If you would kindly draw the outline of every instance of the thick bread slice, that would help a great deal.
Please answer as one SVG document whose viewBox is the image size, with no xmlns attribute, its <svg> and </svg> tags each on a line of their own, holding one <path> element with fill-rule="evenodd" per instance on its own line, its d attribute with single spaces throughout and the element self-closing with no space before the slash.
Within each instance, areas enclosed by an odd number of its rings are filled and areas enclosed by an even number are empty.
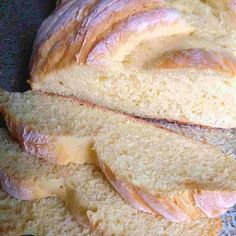
<svg viewBox="0 0 236 236">
<path fill-rule="evenodd" d="M 236 163 L 230 158 L 223 155 L 218 149 L 191 140 L 151 125 L 126 116 L 70 99 L 33 92 L 29 92 L 22 94 L 11 94 L 2 92 L 1 101 L 1 109 L 4 114 L 9 129 L 26 150 L 39 157 L 52 161 L 58 160 L 60 164 L 93 162 L 96 157 L 95 152 L 91 150 L 95 138 L 96 145 L 94 150 L 98 152 L 101 168 L 123 197 L 133 204 L 137 209 L 154 214 L 158 212 L 162 214 L 170 220 L 181 221 L 206 215 L 213 217 L 218 216 L 235 203 L 235 173 Z M 89 146 L 80 142 L 86 137 L 89 141 Z M 222 201 L 218 202 L 217 197 L 212 197 L 217 191 Z M 212 206 L 208 204 L 209 200 L 204 197 L 211 197 Z M 154 194 L 158 196 L 152 200 L 148 199 Z M 150 166 L 150 172 L 146 171 L 145 165 Z M 159 206 L 152 203 L 159 200 Z M 87 156 L 93 157 L 86 161 Z M 106 143 L 108 148 L 103 148 Z M 209 192 L 206 196 L 202 193 Z M 66 140 L 63 144 L 60 140 Z M 173 174 L 175 167 L 177 171 Z M 143 179 L 147 181 L 142 183 Z M 163 167 L 165 171 L 161 171 Z"/>
<path fill-rule="evenodd" d="M 84 227 L 78 225 L 67 211 L 64 205 L 59 199 L 55 198 L 49 198 L 33 201 L 21 201 L 13 198 L 8 195 L 0 189 L 0 235 L 5 236 L 27 235 L 48 236 L 52 235 L 64 236 L 68 235 L 73 236 L 77 235 L 80 236 L 87 236 L 89 235 L 94 236 L 99 234 L 91 232 L 91 230 L 83 228 Z"/>
<path fill-rule="evenodd" d="M 93 143 L 93 138 L 101 128 L 108 124 L 113 124 L 129 122 L 134 119 L 127 116 L 115 113 L 84 102 L 66 98 L 29 91 L 23 94 L 19 93 L 8 93 L 0 90 L 0 111 L 5 118 L 9 131 L 18 141 L 26 151 L 41 158 L 45 159 L 50 162 L 64 165 L 70 162 L 76 162 L 80 164 L 93 162 L 91 150 Z"/>
<path fill-rule="evenodd" d="M 216 235 L 220 232 L 221 224 L 220 219 L 210 219 L 204 218 L 186 223 L 172 223 L 159 216 L 155 217 L 138 211 L 121 199 L 117 193 L 112 188 L 99 171 L 91 165 L 72 165 L 65 167 L 58 167 L 56 172 L 62 176 L 57 180 L 63 184 L 56 190 L 54 185 L 43 185 L 45 193 L 50 193 L 48 189 L 53 187 L 55 191 L 55 195 L 64 200 L 65 204 L 77 220 L 84 224 L 89 223 L 96 231 L 100 231 L 103 235 L 125 235 L 129 236 L 136 235 L 160 235 L 177 236 L 188 235 L 195 236 L 204 235 L 202 236 Z M 1 180 L 6 191 L 12 187 L 9 185 L 4 186 L 5 180 L 4 176 L 8 175 L 9 179 L 13 178 L 24 171 L 25 175 L 21 179 L 22 184 L 29 179 L 35 179 L 34 183 L 27 186 L 29 192 L 33 192 L 35 184 L 36 186 L 46 178 L 50 183 L 54 183 L 49 180 L 58 178 L 57 173 L 53 172 L 50 164 L 44 163 L 32 156 L 30 157 L 27 154 L 20 151 L 18 144 L 13 141 L 2 128 L 0 132 L 1 141 L 5 140 L 3 145 L 0 146 L 1 153 L 0 158 L 5 160 L 10 159 L 9 166 L 1 167 L 1 171 L 6 173 L 6 175 L 1 175 Z M 16 192 L 20 192 L 25 191 L 21 185 L 14 186 Z M 37 168 L 37 172 L 30 171 L 35 165 Z M 27 160 L 31 158 L 34 159 L 34 163 Z M 9 175 L 14 173 L 14 176 Z M 11 189 L 9 192 L 12 193 Z M 25 159 L 28 161 L 23 161 Z"/>
<path fill-rule="evenodd" d="M 165 119 L 222 128 L 231 128 L 236 127 L 236 117 L 235 113 L 236 95 L 235 67 L 236 63 L 236 29 L 233 23 L 235 16 L 236 9 L 234 0 L 215 1 L 211 0 L 204 1 L 198 0 L 119 0 L 87 0 L 85 1 L 67 1 L 52 14 L 43 24 L 37 36 L 32 57 L 31 76 L 30 83 L 33 89 L 76 97 L 116 110 L 146 118 Z"/>
<path fill-rule="evenodd" d="M 209 217 L 216 217 L 225 212 L 228 208 L 236 203 L 236 163 L 233 159 L 223 155 L 219 150 L 209 148 L 207 145 L 198 146 L 195 142 L 190 140 L 186 143 L 181 137 L 177 138 L 172 135 L 168 136 L 163 133 L 158 132 L 150 126 L 143 129 L 138 128 L 135 123 L 131 125 L 124 124 L 122 125 L 117 125 L 115 130 L 113 126 L 104 128 L 106 130 L 101 130 L 95 139 L 95 148 L 101 168 L 115 188 L 125 197 L 124 190 L 129 191 L 129 184 L 134 192 L 141 197 L 155 210 L 163 214 L 169 219 L 182 221 L 187 219 L 201 216 L 203 211 Z"/>
</svg>

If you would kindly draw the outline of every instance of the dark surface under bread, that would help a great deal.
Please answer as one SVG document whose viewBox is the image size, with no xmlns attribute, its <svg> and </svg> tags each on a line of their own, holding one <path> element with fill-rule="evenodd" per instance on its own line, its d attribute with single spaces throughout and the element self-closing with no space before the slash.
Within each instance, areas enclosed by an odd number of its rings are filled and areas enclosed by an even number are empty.
<svg viewBox="0 0 236 236">
<path fill-rule="evenodd" d="M 36 33 L 42 22 L 52 11 L 55 7 L 56 0 L 13 0 L 9 1 L 5 0 L 0 0 L 0 87 L 8 91 L 15 91 L 22 92 L 29 89 L 29 85 L 27 84 L 29 63 L 32 50 L 33 41 L 35 37 Z M 0 118 L 0 127 L 4 126 L 4 122 Z"/>
</svg>

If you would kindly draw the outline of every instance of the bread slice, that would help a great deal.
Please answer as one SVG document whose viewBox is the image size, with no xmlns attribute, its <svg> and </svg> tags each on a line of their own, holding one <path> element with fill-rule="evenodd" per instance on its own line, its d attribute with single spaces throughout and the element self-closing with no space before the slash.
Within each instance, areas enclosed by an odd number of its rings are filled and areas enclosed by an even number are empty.
<svg viewBox="0 0 236 236">
<path fill-rule="evenodd" d="M 71 99 L 29 91 L 23 94 L 2 92 L 0 108 L 3 112 L 9 129 L 13 135 L 29 153 L 56 163 L 65 164 L 71 163 L 94 163 L 98 159 L 102 170 L 123 197 L 134 205 L 137 209 L 154 214 L 160 213 L 172 221 L 183 221 L 193 218 L 201 217 L 205 214 L 210 217 L 217 217 L 236 202 L 235 173 L 236 164 L 234 160 L 222 154 L 218 149 L 183 137 L 147 123 L 91 105 Z M 81 144 L 85 137 L 89 141 L 89 145 Z M 208 197 L 212 197 L 210 206 Z M 217 197 L 222 197 L 219 203 Z M 95 148 L 92 150 L 95 140 Z"/>
<path fill-rule="evenodd" d="M 72 217 L 65 208 L 62 202 L 58 199 L 52 197 L 34 201 L 21 201 L 13 198 L 8 195 L 0 188 L 0 226 L 0 235 L 8 236 L 25 235 L 35 235 L 39 236 L 52 235 L 67 235 L 72 236 L 76 235 L 83 236 L 93 236 L 98 235 L 90 230 L 78 225 Z"/>
<path fill-rule="evenodd" d="M 37 35 L 32 60 L 30 85 L 33 89 L 77 97 L 109 108 L 145 118 L 164 119 L 222 128 L 231 128 L 236 127 L 236 119 L 235 110 L 236 100 L 235 91 L 236 85 L 235 76 L 236 54 L 236 31 L 231 19 L 234 14 L 233 0 L 218 1 L 184 0 L 141 0 L 124 0 L 120 1 L 112 0 L 100 1 L 88 0 L 86 1 L 67 1 L 60 7 L 44 22 Z"/>
<path fill-rule="evenodd" d="M 13 179 L 18 175 L 22 183 L 14 186 L 15 192 L 29 191 L 34 193 L 35 186 L 47 179 L 51 185 L 42 185 L 42 190 L 46 191 L 44 197 L 51 195 L 51 188 L 54 189 L 54 194 L 63 200 L 70 211 L 78 221 L 84 224 L 87 222 L 98 232 L 100 232 L 104 235 L 125 235 L 129 236 L 136 235 L 169 235 L 178 236 L 185 235 L 198 236 L 218 235 L 222 225 L 219 219 L 210 219 L 204 218 L 185 223 L 173 223 L 166 220 L 160 216 L 154 216 L 140 212 L 135 209 L 119 197 L 96 167 L 91 165 L 72 165 L 65 167 L 57 167 L 53 172 L 52 165 L 43 162 L 19 150 L 19 145 L 10 138 L 5 130 L 1 129 L 0 134 L 1 139 L 0 146 L 1 153 L 0 157 L 1 161 L 1 172 L 6 174 L 1 176 L 1 180 L 6 191 L 12 194 L 11 187 L 12 181 L 9 181 L 10 184 L 5 185 L 6 176 L 8 176 L 8 180 Z M 53 209 L 52 198 L 48 200 L 42 200 L 39 203 L 48 201 L 49 209 Z M 27 190 L 22 187 L 25 182 L 29 183 L 28 179 L 34 179 L 34 182 L 27 184 Z M 56 178 L 62 185 L 53 186 L 53 182 Z M 3 161 L 9 160 L 7 167 L 2 165 Z M 37 167 L 37 173 L 30 170 Z M 40 213 L 48 210 L 42 207 Z M 33 198 L 31 194 L 28 200 Z M 35 162 L 30 162 L 31 158 Z M 25 176 L 20 176 L 22 172 Z M 21 198 L 21 194 L 16 195 Z M 72 225 L 67 226 L 72 228 Z M 36 198 L 41 196 L 35 196 Z"/>
<path fill-rule="evenodd" d="M 92 105 L 88 103 L 71 99 L 29 91 L 23 94 L 19 93 L 11 93 L 0 91 L 0 111 L 5 118 L 9 131 L 18 141 L 26 151 L 52 163 L 61 164 L 65 165 L 70 162 L 76 162 L 80 164 L 93 162 L 91 150 L 93 143 L 93 138 L 101 128 L 108 124 L 113 124 L 131 122 L 132 118 Z"/>
<path fill-rule="evenodd" d="M 228 208 L 236 203 L 236 187 L 235 183 L 236 177 L 235 173 L 236 167 L 236 162 L 232 159 L 221 154 L 221 152 L 210 148 L 205 144 L 201 147 L 194 142 L 190 140 L 186 143 L 181 137 L 167 136 L 158 132 L 150 126 L 143 129 L 139 129 L 135 126 L 123 124 L 122 126 L 110 127 L 106 127 L 95 137 L 95 148 L 101 168 L 115 188 L 126 198 L 127 192 L 132 192 L 140 196 L 155 210 L 163 214 L 170 220 L 177 220 L 182 221 L 187 219 L 201 216 L 203 211 L 209 217 L 216 217 L 225 212 Z"/>
</svg>

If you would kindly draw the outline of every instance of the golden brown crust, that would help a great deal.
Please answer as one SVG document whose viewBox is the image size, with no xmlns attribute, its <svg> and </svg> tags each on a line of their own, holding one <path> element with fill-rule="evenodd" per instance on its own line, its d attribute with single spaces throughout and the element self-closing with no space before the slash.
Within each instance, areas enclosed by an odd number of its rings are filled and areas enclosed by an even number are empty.
<svg viewBox="0 0 236 236">
<path fill-rule="evenodd" d="M 146 0 L 107 0 L 103 1 L 93 0 L 87 0 L 85 1 L 78 1 L 73 4 L 71 1 L 66 2 L 55 11 L 52 16 L 47 19 L 40 28 L 34 47 L 35 49 L 32 57 L 31 76 L 32 80 L 37 80 L 36 78 L 44 75 L 56 69 L 64 68 L 74 62 L 84 63 L 89 52 L 96 42 L 103 38 L 105 34 L 112 30 L 113 26 L 121 21 L 126 19 L 132 15 L 142 11 L 146 11 L 155 7 L 163 5 L 164 0 L 154 0 L 150 1 Z"/>
<path fill-rule="evenodd" d="M 155 68 L 166 69 L 174 69 L 191 68 L 207 69 L 214 70 L 221 73 L 225 73 L 231 75 L 231 76 L 235 76 L 236 72 L 236 60 L 220 53 L 211 51 L 206 51 L 208 50 L 193 48 L 195 49 L 189 49 L 178 51 L 174 51 L 166 53 L 159 58 L 158 59 L 155 65 Z"/>
<path fill-rule="evenodd" d="M 132 185 L 125 182 L 120 179 L 116 178 L 116 177 L 109 167 L 99 158 L 97 157 L 98 162 L 101 169 L 106 177 L 112 185 L 120 194 L 123 198 L 129 202 L 137 209 L 144 212 L 149 213 L 156 215 L 158 215 L 159 214 L 155 211 L 149 206 L 147 204 L 137 192 L 136 190 Z"/>
<path fill-rule="evenodd" d="M 183 19 L 181 15 L 178 11 L 173 8 L 161 8 L 148 11 L 149 12 L 140 13 L 130 17 L 127 21 L 123 22 L 116 27 L 105 39 L 100 41 L 89 54 L 87 59 L 87 63 L 92 64 L 100 64 L 112 61 L 118 62 L 122 62 L 126 56 L 130 53 L 139 45 L 144 41 L 178 34 L 189 34 L 194 30 Z"/>
<path fill-rule="evenodd" d="M 17 140 L 24 150 L 25 150 L 29 153 L 45 160 L 51 163 L 60 164 L 61 164 L 62 160 L 60 160 L 60 157 L 55 155 L 55 153 L 53 153 L 53 148 L 55 145 L 55 138 L 49 135 L 46 135 L 38 132 L 33 129 L 29 126 L 20 123 L 15 120 L 11 115 L 7 114 L 5 114 L 5 121 L 9 131 L 13 137 Z"/>
<path fill-rule="evenodd" d="M 82 38 L 77 39 L 77 43 L 72 45 L 70 44 L 76 39 L 78 31 L 80 28 L 84 18 L 86 18 L 95 5 L 97 4 L 98 0 L 86 0 L 82 1 L 69 1 L 62 5 L 54 12 L 52 16 L 45 20 L 38 32 L 37 37 L 34 44 L 34 50 L 32 55 L 31 64 L 31 70 L 30 74 L 32 79 L 37 81 L 38 77 L 44 75 L 46 71 L 53 70 L 56 68 L 56 64 L 60 63 L 64 65 L 65 61 L 61 62 L 61 59 L 65 59 L 70 62 L 73 58 L 76 52 L 78 51 L 77 48 L 80 48 L 82 42 Z"/>
<path fill-rule="evenodd" d="M 39 158 L 51 163 L 58 165 L 66 165 L 71 162 L 79 164 L 94 163 L 94 159 L 91 155 L 92 142 L 92 138 L 87 137 L 83 137 L 63 136 L 56 136 L 45 134 L 29 125 L 18 122 L 15 118 L 5 112 L 5 121 L 9 131 L 12 135 L 19 143 L 25 151 Z"/>
<path fill-rule="evenodd" d="M 196 206 L 200 208 L 207 216 L 208 217 L 213 218 L 218 217 L 222 214 L 226 212 L 228 208 L 232 207 L 235 204 L 236 200 L 236 191 L 226 192 L 228 191 L 199 191 L 194 193 L 194 197 L 196 204 Z"/>
<path fill-rule="evenodd" d="M 8 175 L 5 171 L 0 169 L 0 182 L 3 189 L 6 192 L 17 199 L 22 200 L 33 200 L 47 197 L 53 195 L 48 192 L 46 192 L 44 188 L 42 188 L 37 184 L 32 183 L 34 182 L 28 181 L 24 182 L 16 177 Z"/>
<path fill-rule="evenodd" d="M 89 22 L 89 26 L 85 36 L 83 42 L 82 46 L 77 55 L 76 53 L 77 62 L 81 63 L 85 63 L 86 60 L 89 53 L 96 43 L 98 42 L 107 34 L 111 31 L 114 26 L 125 20 L 133 15 L 138 13 L 147 11 L 155 7 L 159 7 L 164 4 L 164 0 L 156 0 L 152 1 L 144 0 L 121 0 L 117 1 L 109 1 L 109 6 L 103 9 L 103 5 L 108 5 L 105 1 L 100 4 L 102 8 L 97 4 L 97 10 L 100 14 L 96 14 L 96 17 L 90 16 L 94 20 Z"/>
</svg>

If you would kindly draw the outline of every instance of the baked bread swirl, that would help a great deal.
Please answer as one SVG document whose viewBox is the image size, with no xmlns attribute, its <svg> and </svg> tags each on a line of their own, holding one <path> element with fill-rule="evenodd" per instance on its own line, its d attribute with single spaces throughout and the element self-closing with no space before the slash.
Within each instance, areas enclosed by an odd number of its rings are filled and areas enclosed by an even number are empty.
<svg viewBox="0 0 236 236">
<path fill-rule="evenodd" d="M 222 226 L 220 219 L 212 219 L 204 218 L 185 223 L 174 223 L 166 220 L 159 216 L 155 217 L 138 211 L 120 198 L 103 176 L 96 168 L 91 165 L 71 165 L 64 167 L 56 167 L 41 161 L 29 155 L 21 150 L 18 144 L 11 139 L 5 130 L 0 129 L 0 159 L 1 163 L 5 160 L 5 165 L 1 166 L 1 173 L 0 177 L 6 191 L 12 194 L 11 188 L 14 188 L 14 196 L 24 200 L 37 199 L 42 198 L 42 194 L 38 195 L 35 191 L 35 185 L 41 186 L 41 192 L 45 192 L 44 197 L 48 196 L 55 195 L 62 199 L 77 221 L 85 226 L 89 224 L 96 233 L 103 235 L 122 235 L 126 236 L 145 235 L 157 235 L 180 236 L 184 235 L 199 236 L 218 235 Z M 48 203 L 48 208 L 46 211 L 50 214 L 52 207 L 60 207 L 52 220 L 55 222 L 59 213 L 63 212 L 63 207 L 58 203 L 54 206 L 52 198 L 36 200 L 40 204 L 34 203 L 21 202 L 13 201 L 21 205 L 32 204 L 41 207 L 38 211 L 38 216 L 44 210 L 43 205 Z M 19 182 L 14 187 L 9 180 L 18 178 Z M 17 194 L 23 192 L 31 192 L 33 195 L 25 194 Z M 56 179 L 61 185 L 53 185 Z M 44 185 L 46 179 L 51 185 Z M 30 171 L 36 168 L 38 171 Z M 8 181 L 4 176 L 8 175 Z M 5 227 L 5 221 L 1 226 Z M 10 184 L 6 185 L 6 180 Z M 22 189 L 23 184 L 26 188 Z M 0 206 L 2 202 L 0 198 Z M 40 220 L 44 220 L 43 216 Z"/>
<path fill-rule="evenodd" d="M 234 79 L 235 75 L 236 56 L 236 32 L 233 21 L 235 13 L 234 0 L 215 1 L 187 0 L 138 0 L 92 0 L 80 1 L 70 0 L 59 6 L 56 10 L 42 25 L 37 35 L 32 56 L 30 83 L 33 89 L 56 93 L 68 96 L 73 96 L 116 110 L 146 118 L 171 120 L 206 126 L 226 128 L 236 127 L 236 117 L 235 113 L 236 97 L 235 93 L 236 83 Z"/>
<path fill-rule="evenodd" d="M 191 140 L 140 120 L 73 99 L 29 91 L 23 94 L 2 92 L 0 98 L 0 109 L 5 118 L 7 126 L 12 134 L 28 152 L 50 162 L 65 165 L 72 163 L 99 163 L 102 170 L 121 195 L 138 209 L 147 212 L 154 214 L 160 213 L 170 220 L 175 221 L 184 221 L 204 216 L 216 217 L 225 212 L 227 208 L 235 204 L 236 199 L 235 172 L 236 164 L 234 160 L 222 153 L 218 149 L 199 142 L 195 142 Z M 219 203 L 218 198 L 222 199 Z M 211 200 L 209 205 L 209 196 Z"/>
</svg>

